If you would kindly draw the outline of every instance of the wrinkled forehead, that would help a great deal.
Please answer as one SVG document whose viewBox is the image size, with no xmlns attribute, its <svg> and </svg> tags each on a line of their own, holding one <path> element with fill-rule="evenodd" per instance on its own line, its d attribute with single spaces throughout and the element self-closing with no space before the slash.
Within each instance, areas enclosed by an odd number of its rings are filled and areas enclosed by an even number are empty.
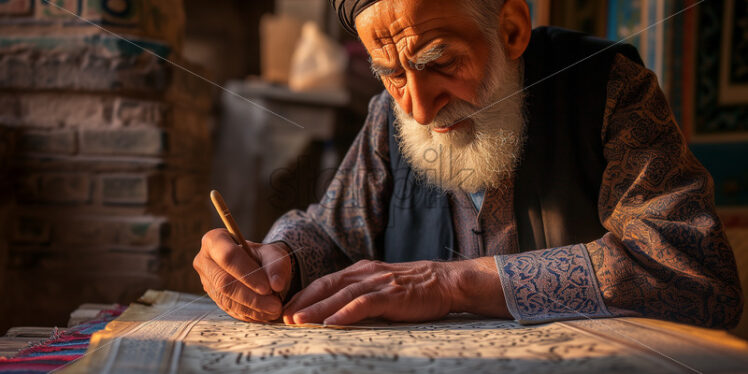
<svg viewBox="0 0 748 374">
<path fill-rule="evenodd" d="M 373 59 L 393 57 L 392 53 L 411 53 L 423 45 L 437 39 L 456 42 L 468 42 L 480 33 L 474 20 L 469 17 L 462 0 L 381 0 L 370 6 L 358 15 L 355 21 L 358 34 Z"/>
</svg>

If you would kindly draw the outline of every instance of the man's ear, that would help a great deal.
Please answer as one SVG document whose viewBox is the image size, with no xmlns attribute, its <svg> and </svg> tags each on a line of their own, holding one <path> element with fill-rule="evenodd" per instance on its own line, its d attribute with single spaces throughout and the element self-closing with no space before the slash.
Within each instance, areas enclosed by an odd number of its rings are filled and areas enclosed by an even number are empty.
<svg viewBox="0 0 748 374">
<path fill-rule="evenodd" d="M 499 13 L 499 18 L 500 38 L 504 44 L 507 57 L 513 61 L 521 57 L 529 43 L 532 29 L 529 11 L 529 9 L 525 0 L 506 0 Z"/>
</svg>

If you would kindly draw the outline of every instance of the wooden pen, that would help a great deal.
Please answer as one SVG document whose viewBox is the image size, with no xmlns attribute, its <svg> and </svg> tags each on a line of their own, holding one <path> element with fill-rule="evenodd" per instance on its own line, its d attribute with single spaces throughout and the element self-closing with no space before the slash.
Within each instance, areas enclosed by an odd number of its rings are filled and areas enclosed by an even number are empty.
<svg viewBox="0 0 748 374">
<path fill-rule="evenodd" d="M 212 202 L 223 222 L 226 228 L 236 243 L 242 246 L 249 256 L 255 260 L 261 267 L 262 265 L 261 259 L 255 257 L 252 251 L 240 231 L 238 226 L 226 204 L 221 194 L 216 190 L 212 190 L 210 193 L 210 197 Z M 279 293 L 272 290 L 272 286 L 268 283 L 271 289 L 274 293 L 280 297 L 282 302 L 285 298 L 286 290 Z"/>
</svg>

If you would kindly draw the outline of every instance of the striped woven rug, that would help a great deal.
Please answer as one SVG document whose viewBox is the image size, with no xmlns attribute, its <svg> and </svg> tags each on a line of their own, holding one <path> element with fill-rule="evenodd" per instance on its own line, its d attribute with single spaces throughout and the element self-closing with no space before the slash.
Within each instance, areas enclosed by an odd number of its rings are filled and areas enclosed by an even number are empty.
<svg viewBox="0 0 748 374">
<path fill-rule="evenodd" d="M 117 317 L 125 310 L 127 306 L 121 306 L 117 308 L 101 311 L 96 319 L 81 324 L 70 328 L 60 333 L 54 333 L 52 337 L 43 342 L 24 349 L 10 358 L 0 357 L 0 373 L 45 373 L 59 368 L 81 357 L 86 351 L 92 334 L 104 328 L 106 324 Z"/>
</svg>

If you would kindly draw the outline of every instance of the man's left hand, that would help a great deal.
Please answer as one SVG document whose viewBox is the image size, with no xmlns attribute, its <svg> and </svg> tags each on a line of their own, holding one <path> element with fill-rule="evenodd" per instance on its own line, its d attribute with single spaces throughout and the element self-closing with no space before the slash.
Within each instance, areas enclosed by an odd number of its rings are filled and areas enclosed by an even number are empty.
<svg viewBox="0 0 748 374">
<path fill-rule="evenodd" d="M 316 280 L 293 297 L 287 305 L 283 314 L 284 322 L 288 324 L 319 323 L 334 325 L 352 324 L 367 318 L 381 318 L 392 321 L 425 321 L 438 319 L 451 312 L 469 312 L 500 317 L 509 317 L 503 298 L 500 282 L 491 257 L 466 261 L 452 262 L 421 261 L 404 263 L 391 263 L 363 260 L 341 271 L 327 275 Z"/>
</svg>

